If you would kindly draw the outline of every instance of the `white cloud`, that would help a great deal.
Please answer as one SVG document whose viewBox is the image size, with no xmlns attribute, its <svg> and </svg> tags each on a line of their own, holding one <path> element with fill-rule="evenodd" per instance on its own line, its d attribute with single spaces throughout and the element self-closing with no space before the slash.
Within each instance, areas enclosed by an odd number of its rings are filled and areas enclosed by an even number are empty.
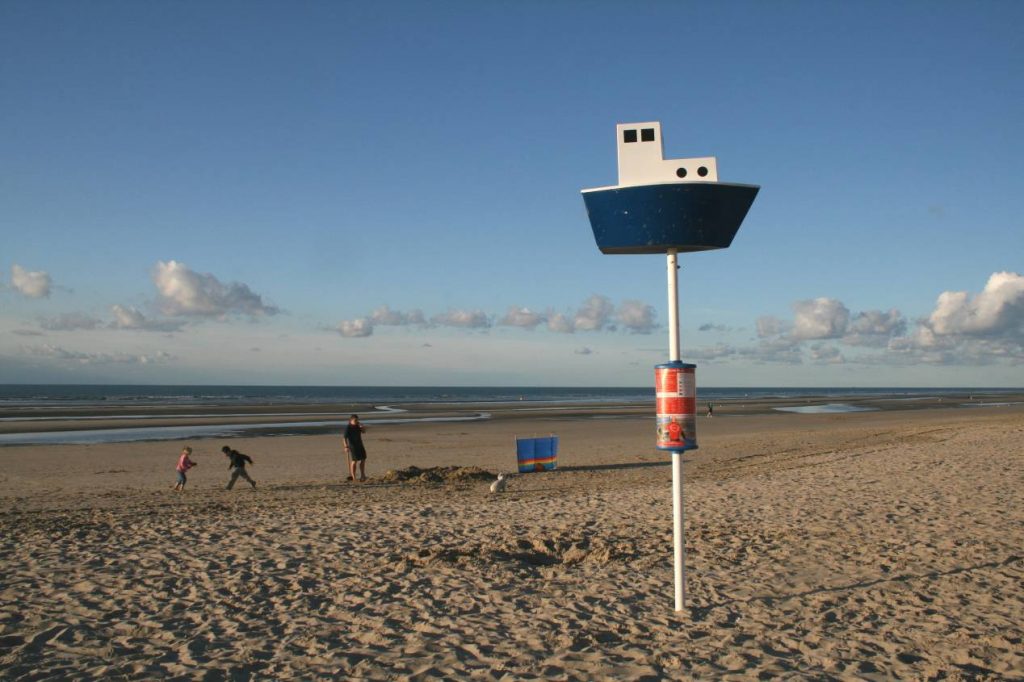
<svg viewBox="0 0 1024 682">
<path fill-rule="evenodd" d="M 335 329 L 342 336 L 348 338 L 362 338 L 372 336 L 376 326 L 407 326 L 412 325 L 429 326 L 423 314 L 418 308 L 406 313 L 391 309 L 388 305 L 383 305 L 366 316 L 350 320 L 342 320 Z"/>
<path fill-rule="evenodd" d="M 102 325 L 102 320 L 80 313 L 65 313 L 53 318 L 44 318 L 40 320 L 40 327 L 49 331 L 93 330 Z"/>
<path fill-rule="evenodd" d="M 543 324 L 546 320 L 546 316 L 540 313 L 536 313 L 525 307 L 510 306 L 505 315 L 499 320 L 497 324 L 503 326 L 510 326 L 534 330 L 538 325 Z"/>
<path fill-rule="evenodd" d="M 906 322 L 901 313 L 897 309 L 892 309 L 887 312 L 879 311 L 869 311 L 861 312 L 854 316 L 849 324 L 848 331 L 853 334 L 882 335 L 902 334 L 906 327 Z"/>
<path fill-rule="evenodd" d="M 17 264 L 13 264 L 11 269 L 12 275 L 12 286 L 16 291 L 29 298 L 48 298 L 51 292 L 52 280 L 48 273 L 41 271 L 29 271 Z"/>
<path fill-rule="evenodd" d="M 557 333 L 574 333 L 573 322 L 565 315 L 561 313 L 549 313 L 547 316 L 547 327 L 549 331 Z"/>
<path fill-rule="evenodd" d="M 422 327 L 443 326 L 467 329 L 487 329 L 493 325 L 513 327 L 532 331 L 544 324 L 551 333 L 573 333 L 577 331 L 615 331 L 620 326 L 634 333 L 649 333 L 658 326 L 655 321 L 656 311 L 652 306 L 633 300 L 626 300 L 616 309 L 607 297 L 595 294 L 589 297 L 572 316 L 550 310 L 542 313 L 523 306 L 509 306 L 503 316 L 493 316 L 479 309 L 463 309 L 453 308 L 426 319 L 422 311 L 417 309 L 404 313 L 384 305 L 363 317 L 342 322 L 337 329 L 345 336 L 370 336 L 376 326 L 398 326 L 417 325 Z"/>
<path fill-rule="evenodd" d="M 165 315 L 179 316 L 222 317 L 233 314 L 242 314 L 252 316 L 273 315 L 280 312 L 278 308 L 264 303 L 261 296 L 253 292 L 247 285 L 235 282 L 224 284 L 211 274 L 197 273 L 181 263 L 172 260 L 167 262 L 159 261 L 154 269 L 153 279 L 161 298 L 161 308 Z"/>
<path fill-rule="evenodd" d="M 471 310 L 449 309 L 447 312 L 433 316 L 431 322 L 439 325 L 464 328 L 471 328 L 475 329 L 484 328 L 489 328 L 491 325 L 489 318 L 483 311 L 477 310 Z"/>
<path fill-rule="evenodd" d="M 617 321 L 632 333 L 649 334 L 658 327 L 655 321 L 656 313 L 654 307 L 636 300 L 625 300 L 620 305 L 617 312 Z"/>
<path fill-rule="evenodd" d="M 614 310 L 612 303 L 607 297 L 597 294 L 592 294 L 577 312 L 573 320 L 573 329 L 581 331 L 600 331 L 609 326 L 609 322 Z"/>
<path fill-rule="evenodd" d="M 372 312 L 367 318 L 375 325 L 388 326 L 425 325 L 426 321 L 421 310 L 415 309 L 407 313 L 403 313 L 399 311 L 391 310 L 388 305 L 384 305 Z"/>
<path fill-rule="evenodd" d="M 173 359 L 172 355 L 163 351 L 158 351 L 152 354 L 101 353 L 87 353 L 67 350 L 61 347 L 47 344 L 23 349 L 28 353 L 35 356 L 82 364 L 132 364 L 145 365 L 168 362 Z"/>
<path fill-rule="evenodd" d="M 991 275 L 982 291 L 973 296 L 967 292 L 944 292 L 939 295 L 935 308 L 929 317 L 919 321 L 917 327 L 908 336 L 897 336 L 891 339 L 884 354 L 868 359 L 876 363 L 905 364 L 922 363 L 944 365 L 983 365 L 997 362 L 1024 363 L 1024 276 L 1011 272 L 996 272 Z"/>
<path fill-rule="evenodd" d="M 980 294 L 946 291 L 939 295 L 935 309 L 908 333 L 908 322 L 899 310 L 871 310 L 853 314 L 838 300 L 826 298 L 801 301 L 794 304 L 795 318 L 792 325 L 772 317 L 759 318 L 757 326 L 762 343 L 754 348 L 740 349 L 737 354 L 762 361 L 798 362 L 804 351 L 811 362 L 832 364 L 847 363 L 907 366 L 917 364 L 976 366 L 1005 362 L 1015 365 L 1024 364 L 1024 276 L 1011 272 L 996 272 L 991 275 Z M 847 356 L 841 346 L 875 348 L 876 352 Z M 830 339 L 837 344 L 820 343 Z M 819 342 L 808 345 L 806 341 Z"/>
<path fill-rule="evenodd" d="M 861 312 L 853 316 L 850 321 L 845 335 L 842 340 L 844 344 L 859 346 L 870 346 L 883 347 L 887 346 L 892 338 L 905 335 L 907 326 L 907 322 L 900 311 L 892 309 L 886 312 L 877 310 Z"/>
<path fill-rule="evenodd" d="M 841 364 L 845 363 L 845 358 L 841 351 L 835 346 L 826 344 L 822 342 L 818 342 L 811 345 L 809 349 L 809 353 L 811 361 L 819 364 Z"/>
<path fill-rule="evenodd" d="M 352 338 L 368 337 L 372 335 L 374 330 L 373 323 L 366 317 L 352 320 L 344 320 L 339 323 L 337 330 L 343 337 Z"/>
<path fill-rule="evenodd" d="M 759 363 L 770 363 L 801 364 L 803 359 L 799 342 L 787 337 L 761 340 L 756 346 L 737 349 L 736 356 L 748 358 Z"/>
<path fill-rule="evenodd" d="M 927 326 L 937 335 L 995 336 L 1009 334 L 1021 336 L 1024 329 L 1024 277 L 1014 272 L 998 272 L 992 274 L 982 292 L 972 297 L 966 292 L 943 292 L 938 298 L 936 307 L 927 321 Z"/>
<path fill-rule="evenodd" d="M 114 316 L 114 320 L 109 326 L 114 329 L 169 332 L 178 331 L 184 326 L 184 322 L 172 320 L 158 320 L 149 318 L 135 308 L 116 304 L 111 307 L 111 311 Z"/>
<path fill-rule="evenodd" d="M 811 300 L 798 301 L 792 305 L 795 313 L 792 334 L 793 338 L 808 340 L 841 338 L 845 333 L 849 322 L 850 312 L 839 300 L 827 298 L 818 298 Z"/>
<path fill-rule="evenodd" d="M 574 354 L 579 355 L 591 355 L 594 351 L 588 347 L 581 347 L 581 348 L 574 350 Z"/>
<path fill-rule="evenodd" d="M 729 332 L 733 329 L 725 325 L 716 324 L 710 323 L 701 324 L 697 331 L 706 332 L 711 331 L 723 333 Z"/>
</svg>

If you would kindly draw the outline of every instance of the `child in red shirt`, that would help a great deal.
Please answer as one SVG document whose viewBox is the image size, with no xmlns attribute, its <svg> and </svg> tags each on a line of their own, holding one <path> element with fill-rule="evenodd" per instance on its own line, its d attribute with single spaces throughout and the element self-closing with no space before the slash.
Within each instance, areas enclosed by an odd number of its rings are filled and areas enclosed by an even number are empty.
<svg viewBox="0 0 1024 682">
<path fill-rule="evenodd" d="M 186 472 L 192 467 L 198 464 L 191 460 L 189 456 L 192 452 L 192 448 L 186 446 L 183 450 L 179 458 L 176 469 L 178 478 L 177 483 L 174 487 L 174 491 L 183 491 L 187 481 Z"/>
</svg>

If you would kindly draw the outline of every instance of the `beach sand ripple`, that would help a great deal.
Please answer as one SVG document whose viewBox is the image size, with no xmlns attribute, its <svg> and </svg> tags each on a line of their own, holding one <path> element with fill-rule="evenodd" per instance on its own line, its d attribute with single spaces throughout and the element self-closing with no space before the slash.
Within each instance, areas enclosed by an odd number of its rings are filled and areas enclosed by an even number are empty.
<svg viewBox="0 0 1024 682">
<path fill-rule="evenodd" d="M 621 426 L 585 425 L 587 458 L 567 456 L 562 471 L 511 477 L 507 493 L 491 495 L 486 487 L 510 455 L 468 455 L 460 466 L 418 468 L 382 451 L 371 464 L 392 469 L 366 484 L 317 481 L 312 467 L 283 463 L 277 472 L 256 456 L 259 490 L 222 491 L 223 479 L 176 496 L 127 462 L 125 480 L 117 489 L 80 482 L 70 470 L 41 482 L 28 494 L 7 490 L 0 520 L 0 675 L 5 679 L 392 679 L 741 679 L 787 677 L 822 679 L 1019 679 L 1024 673 L 1024 463 L 1022 414 L 931 420 L 925 411 L 899 421 L 879 415 L 787 416 L 742 433 L 716 424 L 702 450 L 686 456 L 687 609 L 672 612 L 670 471 L 662 459 L 622 458 Z M 280 459 L 320 447 L 314 437 L 272 441 Z M 33 478 L 14 458 L 34 456 L 21 449 L 4 460 L 12 480 Z M 464 437 L 474 451 L 494 435 L 483 425 Z M 73 458 L 73 445 L 34 451 L 36 457 Z M 142 446 L 143 457 L 163 458 L 167 444 Z"/>
</svg>

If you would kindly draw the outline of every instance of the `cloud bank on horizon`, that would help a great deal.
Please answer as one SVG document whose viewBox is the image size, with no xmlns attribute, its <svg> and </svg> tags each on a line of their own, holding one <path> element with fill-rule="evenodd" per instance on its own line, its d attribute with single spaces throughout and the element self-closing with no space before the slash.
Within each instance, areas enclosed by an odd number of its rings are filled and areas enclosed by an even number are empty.
<svg viewBox="0 0 1024 682">
<path fill-rule="evenodd" d="M 969 366 L 999 363 L 1024 364 L 1024 275 L 1005 271 L 992 273 L 980 292 L 941 291 L 931 312 L 912 321 L 898 309 L 852 311 L 839 299 L 820 297 L 793 301 L 790 320 L 766 315 L 753 320 L 755 336 L 749 344 L 718 342 L 688 349 L 688 358 L 719 363 L 736 362 L 835 365 L 860 363 L 866 365 L 953 364 Z M 156 295 L 147 305 L 151 314 L 129 305 L 112 303 L 108 320 L 81 311 L 37 318 L 36 327 L 13 331 L 23 337 L 80 332 L 160 332 L 170 339 L 190 325 L 219 324 L 230 328 L 234 321 L 265 322 L 282 312 L 243 282 L 226 283 L 211 273 L 198 273 L 177 260 L 158 261 L 151 272 Z M 528 333 L 649 335 L 658 328 L 655 307 L 638 300 L 624 300 L 616 305 L 608 296 L 592 294 L 573 311 L 538 310 L 510 304 L 503 313 L 489 313 L 479 309 L 449 308 L 428 317 L 421 309 L 400 310 L 384 304 L 361 317 L 343 320 L 334 326 L 317 325 L 317 331 L 331 330 L 345 339 L 368 338 L 384 328 L 405 329 L 404 334 L 418 334 L 441 327 L 479 338 L 477 343 L 486 344 L 487 332 L 501 327 Z M 80 351 L 48 343 L 18 346 L 23 357 L 81 364 L 164 364 L 176 362 L 176 356 L 162 348 L 148 353 Z M 53 281 L 49 273 L 13 266 L 12 290 L 24 298 L 39 300 L 49 296 Z M 711 322 L 699 326 L 701 333 L 726 334 L 732 329 Z M 578 357 L 597 354 L 591 346 L 567 350 Z"/>
<path fill-rule="evenodd" d="M 935 308 L 928 317 L 918 319 L 908 334 L 908 322 L 900 311 L 894 309 L 862 311 L 854 315 L 840 300 L 824 298 L 797 301 L 792 306 L 795 315 L 791 321 L 768 316 L 759 318 L 756 323 L 759 344 L 748 348 L 714 347 L 700 354 L 704 360 L 741 356 L 764 362 L 801 363 L 804 356 L 800 351 L 805 345 L 809 349 L 808 360 L 819 363 L 907 364 L 912 363 L 982 365 L 1004 360 L 1017 364 L 1024 362 L 1024 276 L 1011 272 L 992 273 L 981 293 L 972 295 L 968 292 L 944 292 L 939 295 Z M 848 357 L 839 347 L 868 348 L 875 351 Z"/>
<path fill-rule="evenodd" d="M 424 329 L 434 327 L 450 327 L 479 330 L 485 330 L 494 327 L 509 327 L 532 331 L 544 326 L 549 332 L 562 333 L 616 331 L 620 328 L 635 334 L 649 334 L 657 328 L 655 307 L 636 300 L 625 300 L 617 308 L 608 297 L 594 293 L 572 314 L 560 313 L 548 308 L 545 312 L 534 311 L 527 307 L 511 305 L 503 315 L 490 314 L 478 309 L 449 309 L 427 319 L 418 308 L 406 313 L 392 310 L 387 304 L 363 317 L 341 321 L 336 328 L 341 337 L 363 338 L 373 335 L 376 326 L 410 326 Z"/>
</svg>

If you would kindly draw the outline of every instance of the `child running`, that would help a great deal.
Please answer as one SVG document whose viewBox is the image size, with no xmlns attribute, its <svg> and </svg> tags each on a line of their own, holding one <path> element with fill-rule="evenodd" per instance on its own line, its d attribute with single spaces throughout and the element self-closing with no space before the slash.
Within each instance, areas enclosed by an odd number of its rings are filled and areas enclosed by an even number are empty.
<svg viewBox="0 0 1024 682">
<path fill-rule="evenodd" d="M 192 467 L 198 464 L 189 458 L 193 448 L 185 446 L 181 453 L 176 467 L 177 475 L 177 483 L 174 487 L 174 490 L 180 492 L 184 490 L 187 480 L 186 472 Z"/>
<path fill-rule="evenodd" d="M 239 477 L 243 478 L 249 482 L 254 490 L 256 489 L 256 483 L 248 474 L 245 467 L 247 463 L 252 464 L 253 462 L 250 457 L 233 449 L 228 446 L 223 446 L 222 451 L 229 460 L 229 469 L 231 472 L 231 477 L 227 485 L 227 490 L 231 490 Z"/>
</svg>

